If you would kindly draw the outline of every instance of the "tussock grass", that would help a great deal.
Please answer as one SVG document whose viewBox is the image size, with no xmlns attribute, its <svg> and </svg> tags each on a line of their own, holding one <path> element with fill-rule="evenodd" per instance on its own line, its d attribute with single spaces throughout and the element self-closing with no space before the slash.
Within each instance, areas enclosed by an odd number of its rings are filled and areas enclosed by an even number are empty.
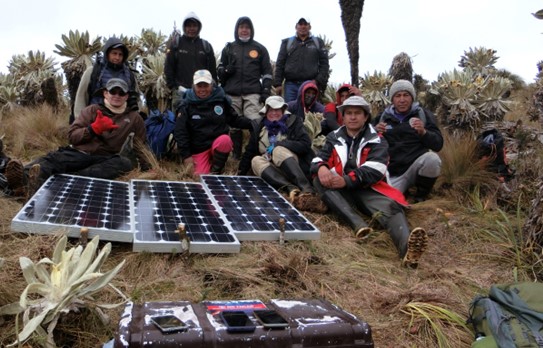
<svg viewBox="0 0 543 348">
<path fill-rule="evenodd" d="M 400 268 L 400 260 L 388 234 L 377 225 L 368 239 L 361 242 L 354 237 L 351 230 L 333 215 L 305 214 L 321 231 L 321 239 L 316 241 L 289 241 L 282 246 L 277 242 L 242 242 L 240 254 L 222 255 L 132 253 L 132 245 L 115 243 L 104 269 L 127 259 L 125 264 L 112 284 L 137 303 L 152 301 L 254 299 L 268 300 L 273 298 L 288 299 L 321 298 L 329 300 L 370 324 L 376 347 L 469 347 L 472 333 L 460 324 L 460 318 L 466 318 L 470 300 L 478 293 L 486 291 L 491 284 L 534 279 L 523 259 L 514 259 L 516 251 L 509 236 L 522 221 L 522 209 L 518 215 L 503 211 L 501 216 L 495 205 L 482 204 L 487 197 L 492 197 L 493 183 L 487 183 L 488 176 L 470 161 L 471 140 L 448 137 L 442 154 L 444 173 L 437 191 L 430 200 L 412 206 L 407 213 L 411 227 L 420 226 L 429 232 L 429 250 L 423 255 L 418 270 Z M 26 285 L 19 266 L 19 256 L 26 256 L 34 260 L 49 256 L 62 231 L 53 236 L 25 235 L 10 232 L 10 221 L 22 207 L 23 202 L 0 196 L 0 257 L 6 258 L 0 273 L 0 305 L 15 301 Z M 121 309 L 106 311 L 112 321 L 105 328 L 90 310 L 71 314 L 58 323 L 56 341 L 71 347 L 95 347 L 111 338 L 117 326 Z M 51 118 L 49 134 L 58 134 L 59 144 L 66 140 L 67 112 L 50 115 L 47 109 L 40 111 L 3 115 L 0 134 L 5 133 L 8 155 L 29 158 L 55 148 L 40 141 L 19 147 L 16 135 L 26 131 L 18 127 L 28 127 L 31 118 Z M 174 161 L 157 161 L 150 157 L 154 162 L 152 171 L 143 173 L 136 169 L 120 180 L 128 180 L 132 178 L 193 181 L 189 169 Z M 4 317 L 0 322 L 0 347 L 12 342 L 16 331 L 13 317 Z M 107 288 L 95 298 L 104 303 L 116 303 L 120 298 L 113 289 Z M 235 174 L 238 162 L 231 159 L 227 163 L 226 174 Z"/>
</svg>

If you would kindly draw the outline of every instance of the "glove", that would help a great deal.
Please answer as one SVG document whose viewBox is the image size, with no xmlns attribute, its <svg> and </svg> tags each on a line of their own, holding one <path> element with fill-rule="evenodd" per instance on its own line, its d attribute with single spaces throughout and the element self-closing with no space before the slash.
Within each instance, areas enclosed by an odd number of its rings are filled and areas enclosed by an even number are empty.
<svg viewBox="0 0 543 348">
<path fill-rule="evenodd" d="M 100 136 L 103 132 L 113 130 L 119 128 L 119 126 L 114 123 L 112 119 L 106 116 L 104 116 L 101 110 L 97 110 L 96 114 L 96 118 L 95 120 L 91 125 L 91 127 L 94 133 Z"/>
<path fill-rule="evenodd" d="M 266 99 L 270 97 L 270 91 L 265 89 L 265 90 L 262 91 L 259 101 L 261 104 L 265 104 Z"/>
</svg>

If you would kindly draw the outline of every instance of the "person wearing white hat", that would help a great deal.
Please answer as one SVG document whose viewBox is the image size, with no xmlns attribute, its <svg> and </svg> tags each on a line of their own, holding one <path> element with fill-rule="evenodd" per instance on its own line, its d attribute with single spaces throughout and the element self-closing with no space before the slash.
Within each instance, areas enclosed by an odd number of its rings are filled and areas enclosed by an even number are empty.
<svg viewBox="0 0 543 348">
<path fill-rule="evenodd" d="M 427 236 L 425 230 L 417 227 L 410 232 L 404 209 L 408 205 L 402 193 L 388 184 L 385 179 L 388 159 L 388 145 L 370 123 L 371 119 L 370 106 L 362 96 L 351 96 L 338 107 L 343 116 L 343 126 L 327 135 L 326 142 L 312 162 L 311 173 L 316 176 L 314 185 L 321 195 L 325 204 L 351 227 L 358 238 L 366 238 L 371 231 L 359 212 L 374 218 L 387 230 L 395 245 L 404 266 L 413 268 L 418 266 L 419 259 L 427 247 Z"/>
<path fill-rule="evenodd" d="M 259 111 L 263 118 L 261 122 L 253 122 L 253 128 L 252 135 L 240 162 L 238 175 L 246 175 L 251 168 L 254 174 L 261 177 L 273 187 L 278 190 L 286 193 L 290 202 L 298 209 L 323 213 L 327 209 L 318 196 L 310 181 L 309 168 L 311 160 L 314 156 L 311 146 L 311 141 L 301 119 L 287 110 L 287 105 L 281 96 L 271 96 L 266 99 L 265 106 Z"/>
<path fill-rule="evenodd" d="M 207 174 L 221 174 L 224 170 L 229 155 L 233 148 L 233 142 L 229 135 L 230 127 L 245 129 L 252 129 L 251 121 L 247 118 L 236 113 L 224 91 L 221 87 L 216 85 L 211 74 L 208 70 L 197 70 L 193 76 L 193 87 L 187 90 L 177 111 L 178 115 L 174 132 L 174 137 L 177 143 L 178 152 L 185 165 L 194 165 L 194 175 Z"/>
<path fill-rule="evenodd" d="M 407 80 L 397 80 L 391 85 L 389 93 L 392 103 L 374 122 L 375 127 L 385 138 L 389 145 L 390 162 L 388 168 L 391 185 L 406 194 L 411 187 L 415 187 L 414 202 L 420 202 L 426 200 L 441 172 L 441 159 L 437 153 L 442 149 L 444 143 L 442 134 L 437 124 L 435 117 L 430 111 L 423 108 L 416 102 L 416 94 L 413 84 Z"/>
</svg>

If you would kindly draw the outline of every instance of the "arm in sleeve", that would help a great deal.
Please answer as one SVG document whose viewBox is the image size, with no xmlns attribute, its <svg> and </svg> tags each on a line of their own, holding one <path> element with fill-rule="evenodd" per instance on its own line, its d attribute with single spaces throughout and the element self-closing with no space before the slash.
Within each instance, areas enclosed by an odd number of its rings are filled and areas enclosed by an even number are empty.
<svg viewBox="0 0 543 348">
<path fill-rule="evenodd" d="M 91 105 L 84 108 L 79 115 L 70 126 L 68 133 L 68 139 L 70 144 L 74 145 L 78 145 L 90 142 L 93 138 L 97 136 L 92 130 L 90 126 L 94 121 L 96 117 L 96 111 L 100 108 L 96 105 Z"/>
<path fill-rule="evenodd" d="M 319 50 L 318 49 L 319 55 L 319 70 L 318 74 L 316 78 L 317 83 L 320 89 L 324 90 L 326 88 L 329 77 L 329 64 L 328 51 L 326 48 L 322 39 L 318 38 L 321 46 Z"/>
<path fill-rule="evenodd" d="M 207 54 L 208 69 L 213 77 L 214 81 L 218 82 L 217 75 L 217 69 L 215 56 L 213 48 L 209 42 L 210 49 L 208 53 Z"/>
<path fill-rule="evenodd" d="M 182 108 L 178 110 L 180 114 L 176 120 L 176 126 L 174 130 L 174 137 L 176 141 L 178 149 L 179 154 L 182 160 L 192 156 L 190 149 L 190 136 L 188 126 L 188 122 L 190 115 L 186 112 L 186 108 Z"/>
<path fill-rule="evenodd" d="M 262 53 L 260 65 L 261 74 L 262 82 L 262 90 L 261 94 L 266 94 L 269 96 L 271 93 L 271 88 L 273 80 L 273 71 L 269 54 L 266 48 L 262 45 Z"/>
<path fill-rule="evenodd" d="M 238 175 L 246 175 L 251 167 L 251 162 L 253 157 L 259 155 L 258 145 L 259 143 L 259 124 L 256 120 L 252 122 L 253 129 L 252 131 L 249 140 L 239 164 L 238 171 Z"/>
<path fill-rule="evenodd" d="M 89 99 L 88 90 L 93 69 L 93 65 L 85 70 L 82 76 L 77 90 L 75 99 L 74 104 L 74 119 L 77 119 L 83 109 L 88 106 Z"/>
<path fill-rule="evenodd" d="M 178 85 L 176 81 L 176 60 L 175 58 L 176 52 L 173 51 L 170 46 L 167 51 L 164 66 L 164 74 L 167 86 L 173 91 L 177 88 Z"/>
<path fill-rule="evenodd" d="M 385 139 L 381 137 L 380 142 L 367 144 L 364 150 L 368 151 L 367 158 L 365 162 L 355 170 L 348 173 L 344 176 L 348 188 L 368 187 L 375 183 L 383 179 L 386 175 L 388 160 L 388 145 Z"/>
<path fill-rule="evenodd" d="M 329 163 L 334 147 L 331 141 L 329 140 L 331 135 L 326 137 L 326 141 L 322 148 L 320 149 L 315 158 L 311 161 L 310 172 L 312 176 L 316 176 L 320 167 L 323 166 L 330 168 L 330 163 Z"/>
<path fill-rule="evenodd" d="M 287 55 L 287 49 L 286 51 L 288 39 L 283 39 L 280 48 L 276 62 L 275 69 L 275 74 L 273 84 L 273 86 L 281 86 L 283 82 L 284 76 L 284 71 Z"/>
<path fill-rule="evenodd" d="M 426 122 L 425 126 L 426 132 L 421 138 L 422 144 L 427 148 L 435 152 L 439 152 L 442 149 L 444 142 L 442 134 L 436 123 L 434 115 L 430 111 L 424 110 L 426 117 Z"/>
<path fill-rule="evenodd" d="M 328 103 L 324 109 L 323 118 L 324 119 L 326 124 L 330 131 L 333 131 L 339 128 L 340 126 L 337 119 L 337 112 L 339 112 L 336 108 L 336 104 L 334 103 Z"/>
<path fill-rule="evenodd" d="M 288 149 L 298 155 L 303 156 L 313 149 L 311 149 L 312 142 L 309 136 L 304 127 L 303 122 L 300 118 L 294 115 L 289 116 L 291 117 L 295 117 L 295 121 L 293 125 L 289 129 L 286 139 L 277 142 L 275 146 L 282 146 Z"/>
<path fill-rule="evenodd" d="M 223 87 L 226 82 L 228 78 L 226 70 L 226 66 L 228 66 L 229 58 L 227 57 L 228 53 L 228 44 L 223 49 L 221 53 L 221 55 L 217 69 L 217 75 L 220 82 Z"/>
</svg>

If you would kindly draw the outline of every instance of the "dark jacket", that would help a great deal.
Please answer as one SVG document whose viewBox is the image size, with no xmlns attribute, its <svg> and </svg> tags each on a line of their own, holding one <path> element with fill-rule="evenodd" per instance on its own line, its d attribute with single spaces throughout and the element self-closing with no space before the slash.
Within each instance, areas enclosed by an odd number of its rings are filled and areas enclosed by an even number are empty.
<svg viewBox="0 0 543 348">
<path fill-rule="evenodd" d="M 338 108 L 341 104 L 339 101 L 340 99 L 340 93 L 345 90 L 348 90 L 353 86 L 349 84 L 343 84 L 337 89 L 336 94 L 336 102 L 331 102 L 325 105 L 324 109 L 323 118 L 321 122 L 321 134 L 326 135 L 330 132 L 335 130 L 343 125 L 343 117 L 341 113 Z"/>
<path fill-rule="evenodd" d="M 306 175 L 309 176 L 309 168 L 311 161 L 314 156 L 314 153 L 311 147 L 311 140 L 304 127 L 303 122 L 300 118 L 295 115 L 290 114 L 286 122 L 288 129 L 287 134 L 280 134 L 275 146 L 282 146 L 286 148 L 297 155 L 300 166 Z M 245 175 L 251 167 L 251 161 L 253 157 L 264 154 L 269 143 L 268 137 L 268 133 L 264 125 L 264 119 L 259 122 L 255 121 L 252 122 L 253 130 L 244 154 L 240 161 L 238 174 Z"/>
<path fill-rule="evenodd" d="M 411 110 L 401 121 L 394 114 L 394 109 L 393 105 L 388 106 L 381 116 L 374 119 L 373 124 L 375 125 L 382 121 L 387 123 L 386 130 L 383 134 L 389 145 L 389 150 L 390 160 L 388 169 L 391 176 L 400 176 L 408 169 L 415 160 L 423 154 L 429 151 L 439 152 L 443 146 L 443 137 L 441 132 L 436 123 L 435 116 L 429 111 L 420 107 L 418 103 L 413 103 Z M 413 117 L 419 117 L 419 110 L 424 111 L 426 135 L 421 136 L 410 126 L 409 119 Z"/>
<path fill-rule="evenodd" d="M 305 81 L 300 87 L 298 91 L 297 99 L 289 102 L 288 105 L 288 109 L 291 113 L 296 115 L 302 119 L 302 121 L 305 120 L 305 113 L 309 112 L 316 113 L 324 113 L 324 106 L 318 101 L 319 95 L 319 91 L 317 85 L 310 81 Z M 306 89 L 312 88 L 317 90 L 317 94 L 313 102 L 306 108 L 304 101 Z"/>
<path fill-rule="evenodd" d="M 386 177 L 388 157 L 388 148 L 386 140 L 381 136 L 377 132 L 369 123 L 356 138 L 352 138 L 347 134 L 345 125 L 327 135 L 325 144 L 311 163 L 311 174 L 316 176 L 320 167 L 325 166 L 345 179 L 347 190 L 366 188 L 370 188 L 386 196 L 395 200 L 402 205 L 408 205 L 402 193 L 386 183 Z M 353 154 L 352 158 L 348 158 Z"/>
<path fill-rule="evenodd" d="M 177 119 L 174 134 L 180 156 L 183 159 L 210 149 L 214 140 L 221 135 L 229 133 L 230 127 L 249 129 L 251 128 L 251 121 L 243 116 L 239 116 L 232 107 L 229 98 L 225 95 L 224 90 L 220 87 L 214 87 L 212 94 L 207 99 L 201 99 L 196 96 L 193 89 L 187 90 L 178 110 L 180 114 Z"/>
<path fill-rule="evenodd" d="M 272 69 L 269 54 L 266 48 L 261 44 L 253 39 L 254 35 L 254 29 L 253 24 L 249 17 L 240 17 L 236 22 L 234 35 L 235 41 L 228 43 L 222 51 L 221 58 L 217 71 L 222 86 L 228 95 L 239 96 L 249 94 L 264 94 L 269 96 L 271 92 L 272 76 Z M 248 42 L 244 42 L 239 39 L 238 32 L 238 28 L 242 22 L 249 24 L 251 28 L 251 36 Z"/>
<path fill-rule="evenodd" d="M 316 38 L 319 43 L 318 48 L 312 36 L 311 35 L 303 41 L 295 36 L 291 46 L 287 51 L 288 42 L 290 38 L 283 39 L 280 48 L 276 62 L 274 81 L 272 86 L 281 86 L 284 80 L 289 81 L 300 82 L 308 80 L 316 80 L 320 90 L 322 90 L 326 87 L 329 77 L 329 67 L 328 52 L 322 39 Z"/>
<path fill-rule="evenodd" d="M 187 89 L 192 87 L 194 71 L 205 69 L 209 71 L 215 81 L 217 81 L 216 62 L 214 52 L 210 43 L 202 39 L 198 35 L 195 39 L 183 35 L 177 40 L 172 40 L 168 47 L 165 61 L 164 72 L 167 85 L 171 90 L 176 90 L 180 85 Z M 195 20 L 201 25 L 199 18 L 190 12 L 189 15 L 185 17 L 183 25 L 188 20 Z"/>
</svg>

